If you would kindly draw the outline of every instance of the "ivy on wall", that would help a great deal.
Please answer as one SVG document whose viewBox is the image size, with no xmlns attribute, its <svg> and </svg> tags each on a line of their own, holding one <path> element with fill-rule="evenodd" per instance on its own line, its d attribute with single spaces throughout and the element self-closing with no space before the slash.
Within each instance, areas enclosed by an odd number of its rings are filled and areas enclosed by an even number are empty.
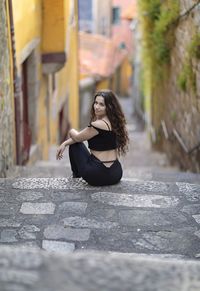
<svg viewBox="0 0 200 291">
<path fill-rule="evenodd" d="M 165 69 L 170 60 L 170 53 L 173 46 L 174 40 L 172 28 L 172 25 L 179 16 L 179 0 L 167 0 L 163 1 L 157 0 L 138 0 L 139 7 L 141 24 L 142 24 L 143 42 L 143 60 L 146 65 L 146 69 L 150 71 L 152 76 L 152 80 L 153 85 L 157 81 L 165 76 Z"/>
<path fill-rule="evenodd" d="M 196 92 L 196 75 L 194 71 L 193 70 L 192 61 L 193 59 L 197 59 L 200 60 L 200 33 L 196 32 L 192 38 L 192 39 L 190 43 L 187 48 L 186 55 L 180 74 L 179 74 L 177 82 L 180 89 L 184 91 L 190 90 L 190 88 L 191 88 L 193 92 Z"/>
</svg>

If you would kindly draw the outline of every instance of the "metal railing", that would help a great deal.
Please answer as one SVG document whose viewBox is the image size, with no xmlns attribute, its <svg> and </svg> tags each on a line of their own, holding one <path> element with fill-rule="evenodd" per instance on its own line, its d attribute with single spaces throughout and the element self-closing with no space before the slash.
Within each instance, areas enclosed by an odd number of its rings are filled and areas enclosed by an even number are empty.
<svg viewBox="0 0 200 291">
<path fill-rule="evenodd" d="M 170 138 L 172 135 L 176 137 L 177 140 L 186 154 L 190 155 L 191 154 L 195 151 L 199 149 L 200 149 L 200 142 L 196 145 L 193 147 L 189 149 L 188 148 L 185 143 L 178 131 L 174 128 L 173 129 L 171 134 L 169 134 L 164 120 L 162 120 L 161 123 L 162 128 L 164 135 L 166 139 L 170 140 Z"/>
</svg>

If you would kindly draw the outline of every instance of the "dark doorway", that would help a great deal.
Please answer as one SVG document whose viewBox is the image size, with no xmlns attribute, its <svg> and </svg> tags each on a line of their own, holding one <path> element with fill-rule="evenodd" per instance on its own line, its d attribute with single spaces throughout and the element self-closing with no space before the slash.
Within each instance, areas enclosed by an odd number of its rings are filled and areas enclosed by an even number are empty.
<svg viewBox="0 0 200 291">
<path fill-rule="evenodd" d="M 22 65 L 22 121 L 21 119 L 22 127 L 21 125 L 22 133 L 22 138 L 21 157 L 21 164 L 25 164 L 28 160 L 29 159 L 29 155 L 31 143 L 31 133 L 29 125 L 29 108 L 28 103 L 29 105 L 28 98 L 29 98 L 28 93 L 28 60 L 25 60 Z"/>
</svg>

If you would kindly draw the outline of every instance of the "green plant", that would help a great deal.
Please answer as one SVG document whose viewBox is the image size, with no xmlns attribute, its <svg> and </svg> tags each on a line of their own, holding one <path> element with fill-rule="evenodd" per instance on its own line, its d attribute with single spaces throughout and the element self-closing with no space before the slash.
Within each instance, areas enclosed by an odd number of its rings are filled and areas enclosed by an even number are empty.
<svg viewBox="0 0 200 291">
<path fill-rule="evenodd" d="M 4 107 L 5 103 L 3 97 L 0 101 L 0 110 L 3 111 L 4 109 Z"/>
<path fill-rule="evenodd" d="M 179 0 L 167 0 L 163 1 L 157 0 L 139 0 L 139 7 L 141 18 L 143 37 L 143 58 L 145 65 L 145 69 L 150 71 L 150 76 L 152 84 L 156 84 L 158 80 L 164 79 L 166 74 L 167 65 L 169 64 L 170 60 L 170 55 L 171 49 L 173 45 L 173 33 L 171 27 L 179 15 Z"/>
<path fill-rule="evenodd" d="M 170 1 L 168 0 L 163 3 L 160 8 L 160 14 L 158 18 L 155 22 L 155 25 L 154 30 L 152 35 L 153 41 L 154 46 L 153 46 L 155 58 L 158 63 L 161 64 L 168 63 L 170 59 L 170 51 L 173 43 L 173 39 L 170 37 L 171 31 L 170 32 L 170 27 L 174 20 L 178 17 L 179 13 L 179 6 L 178 1 Z"/>
<path fill-rule="evenodd" d="M 174 111 L 172 111 L 171 114 L 171 120 L 175 123 L 177 119 L 177 113 Z"/>
<path fill-rule="evenodd" d="M 187 75 L 185 70 L 182 70 L 178 77 L 177 81 L 178 87 L 184 91 L 186 91 L 187 87 Z"/>
<path fill-rule="evenodd" d="M 195 33 L 195 35 L 193 36 L 191 41 L 187 48 L 185 60 L 182 67 L 181 71 L 179 74 L 177 82 L 178 86 L 181 90 L 186 91 L 190 89 L 190 88 L 194 91 L 192 92 L 196 92 L 196 75 L 193 70 L 192 62 L 192 58 L 199 59 L 200 59 L 200 33 Z"/>
<path fill-rule="evenodd" d="M 196 33 L 192 38 L 192 40 L 188 48 L 188 52 L 191 57 L 198 59 L 200 59 L 200 33 Z"/>
</svg>

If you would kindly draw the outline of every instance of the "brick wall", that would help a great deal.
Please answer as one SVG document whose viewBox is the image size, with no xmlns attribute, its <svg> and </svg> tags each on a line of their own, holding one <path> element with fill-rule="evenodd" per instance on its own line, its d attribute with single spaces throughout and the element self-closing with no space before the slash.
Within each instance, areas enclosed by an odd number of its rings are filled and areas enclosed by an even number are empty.
<svg viewBox="0 0 200 291">
<path fill-rule="evenodd" d="M 190 154 L 187 154 L 182 147 L 173 133 L 174 129 L 178 132 L 187 149 L 191 149 L 196 145 L 200 143 L 200 60 L 195 58 L 192 59 L 192 70 L 196 79 L 196 90 L 188 89 L 185 91 L 180 89 L 180 88 L 177 84 L 178 77 L 183 67 L 186 58 L 188 45 L 191 43 L 191 39 L 196 30 L 200 33 L 200 4 L 194 8 L 189 14 L 181 19 L 175 29 L 175 41 L 171 56 L 171 63 L 169 69 L 169 76 L 162 86 L 157 85 L 153 97 L 153 104 L 152 108 L 153 114 L 153 126 L 155 127 L 157 134 L 157 145 L 161 146 L 167 153 L 171 161 L 177 164 L 184 170 L 191 170 L 196 172 L 200 172 L 200 148 L 196 151 Z M 183 14 L 198 1 L 190 0 L 180 0 L 181 14 Z M 169 135 L 169 139 L 165 139 L 161 125 L 161 119 L 165 122 Z"/>
<path fill-rule="evenodd" d="M 14 144 L 15 146 L 14 135 L 14 123 L 13 104 L 12 106 L 13 99 L 12 88 L 10 74 L 10 61 L 8 41 L 8 35 L 7 18 L 5 6 L 5 0 L 0 1 L 0 177 L 4 177 L 7 169 L 12 165 L 14 161 L 15 151 Z"/>
</svg>

